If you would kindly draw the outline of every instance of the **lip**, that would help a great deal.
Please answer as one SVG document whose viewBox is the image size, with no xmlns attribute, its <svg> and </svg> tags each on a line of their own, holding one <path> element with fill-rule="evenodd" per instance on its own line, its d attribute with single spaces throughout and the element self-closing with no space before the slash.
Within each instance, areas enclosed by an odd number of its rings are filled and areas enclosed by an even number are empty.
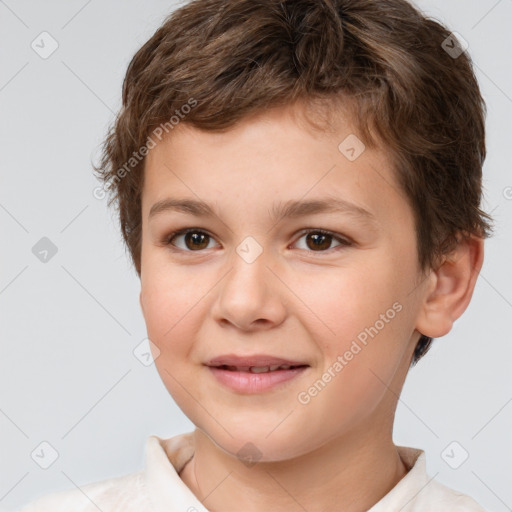
<svg viewBox="0 0 512 512">
<path fill-rule="evenodd" d="M 259 354 L 247 356 L 241 356 L 234 354 L 228 354 L 215 357 L 210 360 L 205 364 L 210 367 L 223 365 L 241 367 L 249 367 L 253 366 L 258 367 L 277 365 L 287 365 L 294 366 L 309 365 L 305 361 L 292 360 L 270 355 L 263 354 Z"/>
<path fill-rule="evenodd" d="M 213 376 L 222 384 L 233 391 L 244 394 L 254 394 L 263 393 L 274 389 L 280 387 L 303 374 L 311 366 L 304 362 L 268 355 L 239 356 L 232 354 L 212 358 L 206 365 Z M 274 366 L 281 365 L 300 366 L 297 368 L 292 368 L 259 373 L 254 373 L 247 371 L 250 366 L 258 367 Z M 222 368 L 225 365 L 240 368 L 244 370 Z"/>
</svg>

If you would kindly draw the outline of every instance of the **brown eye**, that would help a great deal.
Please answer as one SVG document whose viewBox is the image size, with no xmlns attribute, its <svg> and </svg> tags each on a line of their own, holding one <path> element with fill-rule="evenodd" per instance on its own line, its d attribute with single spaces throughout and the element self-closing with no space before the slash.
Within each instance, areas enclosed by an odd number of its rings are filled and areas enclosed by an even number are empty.
<svg viewBox="0 0 512 512">
<path fill-rule="evenodd" d="M 173 246 L 184 252 L 195 252 L 214 247 L 209 244 L 215 242 L 213 237 L 204 231 L 194 228 L 189 228 L 174 232 L 164 240 L 164 244 Z M 305 238 L 306 242 L 306 247 L 298 247 L 311 252 L 326 252 L 332 249 L 337 249 L 338 247 L 348 247 L 352 245 L 350 241 L 340 237 L 333 233 L 319 229 L 311 229 L 303 233 L 299 240 Z M 331 247 L 334 240 L 339 245 Z M 183 241 L 178 241 L 183 238 Z"/>
<path fill-rule="evenodd" d="M 305 238 L 305 249 L 315 252 L 325 252 L 332 248 L 335 249 L 336 247 L 331 247 L 333 240 L 337 242 L 339 246 L 351 246 L 350 242 L 329 232 L 321 230 L 311 230 L 308 232 L 304 233 L 300 239 Z"/>
<path fill-rule="evenodd" d="M 175 233 L 169 238 L 167 244 L 174 245 L 181 249 L 191 251 L 196 251 L 208 248 L 209 242 L 211 241 L 211 237 L 205 232 L 193 229 L 182 231 Z M 175 240 L 180 238 L 183 237 L 184 243 L 184 247 L 178 244 L 174 243 Z"/>
<path fill-rule="evenodd" d="M 319 249 L 329 249 L 332 241 L 332 236 L 321 233 L 309 233 L 306 237 L 308 247 L 314 250 Z"/>
</svg>

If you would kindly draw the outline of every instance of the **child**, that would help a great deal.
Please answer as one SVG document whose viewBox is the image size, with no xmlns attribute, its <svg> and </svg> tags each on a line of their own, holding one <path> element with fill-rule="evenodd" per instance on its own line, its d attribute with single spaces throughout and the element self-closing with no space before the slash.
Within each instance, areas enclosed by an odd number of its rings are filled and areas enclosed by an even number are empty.
<svg viewBox="0 0 512 512">
<path fill-rule="evenodd" d="M 48 495 L 23 508 L 23 512 L 148 511 L 215 512 L 256 511 L 430 512 L 483 511 L 476 501 L 427 477 L 425 451 L 392 443 L 394 413 L 408 370 L 427 352 L 434 338 L 446 335 L 468 306 L 483 262 L 483 240 L 492 233 L 491 217 L 479 208 L 485 147 L 484 104 L 467 54 L 455 35 L 402 0 L 195 0 L 175 11 L 131 60 L 123 85 L 123 107 L 106 140 L 101 165 L 96 169 L 118 210 L 123 236 L 141 281 L 140 302 L 155 363 L 164 385 L 197 429 L 168 439 L 149 436 L 144 470 Z"/>
</svg>

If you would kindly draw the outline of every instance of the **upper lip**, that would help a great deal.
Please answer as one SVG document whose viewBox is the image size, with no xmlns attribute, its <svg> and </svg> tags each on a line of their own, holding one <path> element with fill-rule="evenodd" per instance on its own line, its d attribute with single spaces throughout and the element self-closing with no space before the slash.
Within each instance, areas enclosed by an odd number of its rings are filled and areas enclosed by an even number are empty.
<svg viewBox="0 0 512 512">
<path fill-rule="evenodd" d="M 240 356 L 233 354 L 229 354 L 227 355 L 222 355 L 211 359 L 205 364 L 208 366 L 221 366 L 223 365 L 239 367 L 261 367 L 279 365 L 302 366 L 304 365 L 309 366 L 308 364 L 302 361 L 287 359 L 270 355 L 261 354 L 248 356 Z"/>
</svg>

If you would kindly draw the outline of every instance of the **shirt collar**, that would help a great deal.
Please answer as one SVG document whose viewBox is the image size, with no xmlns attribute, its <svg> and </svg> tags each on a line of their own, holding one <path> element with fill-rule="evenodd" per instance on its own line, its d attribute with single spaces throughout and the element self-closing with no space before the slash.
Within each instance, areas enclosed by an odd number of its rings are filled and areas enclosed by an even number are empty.
<svg viewBox="0 0 512 512">
<path fill-rule="evenodd" d="M 148 438 L 146 444 L 145 479 L 150 498 L 155 512 L 168 512 L 173 510 L 187 512 L 209 512 L 180 478 L 179 473 L 188 461 L 193 457 L 194 449 L 193 433 L 189 432 L 166 439 L 153 435 Z M 412 508 L 415 498 L 430 481 L 426 472 L 426 458 L 423 450 L 416 448 L 401 446 L 396 446 L 397 450 L 405 465 L 410 471 L 399 481 L 393 489 L 367 512 L 388 512 L 392 510 L 406 512 Z"/>
<path fill-rule="evenodd" d="M 145 474 L 146 486 L 155 512 L 181 511 L 186 512 L 209 512 L 180 478 L 179 473 L 188 461 L 192 458 L 194 451 L 193 432 L 178 435 L 168 439 L 163 439 L 155 435 L 149 436 L 146 446 L 146 461 Z"/>
<path fill-rule="evenodd" d="M 426 456 L 424 450 L 412 447 L 396 446 L 399 455 L 409 471 L 383 498 L 368 510 L 368 512 L 388 512 L 390 509 L 398 512 L 407 512 L 413 509 L 415 499 L 431 480 L 426 473 Z"/>
</svg>

